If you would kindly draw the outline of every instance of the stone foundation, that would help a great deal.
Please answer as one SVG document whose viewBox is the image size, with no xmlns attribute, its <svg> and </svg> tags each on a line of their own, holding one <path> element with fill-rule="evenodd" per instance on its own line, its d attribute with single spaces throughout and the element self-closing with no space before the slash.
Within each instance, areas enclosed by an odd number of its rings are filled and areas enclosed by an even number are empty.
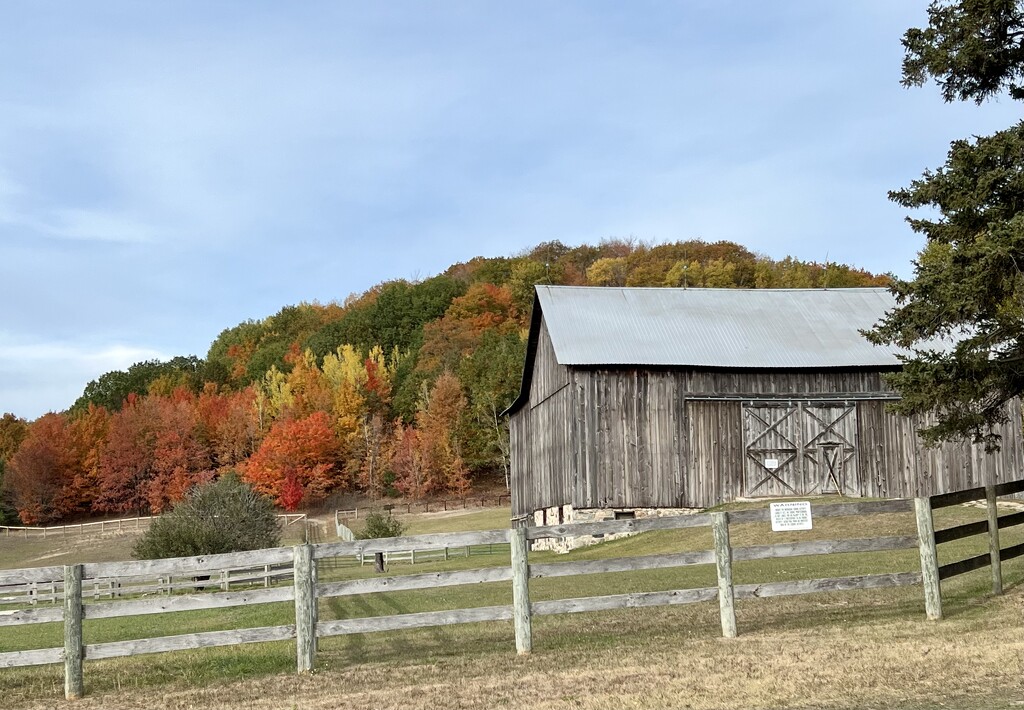
<svg viewBox="0 0 1024 710">
<path fill-rule="evenodd" d="M 701 512 L 700 508 L 641 508 L 577 509 L 570 505 L 535 510 L 531 526 L 547 526 L 564 524 L 597 522 L 627 518 L 634 519 L 688 515 Z M 549 550 L 560 553 L 610 540 L 626 537 L 637 533 L 617 533 L 600 536 L 589 535 L 562 539 L 550 538 L 532 541 L 531 549 L 536 551 Z"/>
</svg>

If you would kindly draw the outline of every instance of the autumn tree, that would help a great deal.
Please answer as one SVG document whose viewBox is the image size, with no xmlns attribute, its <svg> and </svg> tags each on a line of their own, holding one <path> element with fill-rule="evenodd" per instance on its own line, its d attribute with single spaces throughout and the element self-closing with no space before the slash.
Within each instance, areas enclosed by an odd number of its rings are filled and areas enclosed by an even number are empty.
<svg viewBox="0 0 1024 710">
<path fill-rule="evenodd" d="M 105 408 L 89 404 L 85 410 L 72 414 L 68 425 L 72 455 L 76 465 L 69 470 L 68 481 L 69 488 L 64 494 L 69 503 L 73 500 L 72 508 L 76 510 L 93 510 L 101 485 L 101 461 L 102 453 L 109 430 L 111 415 Z"/>
<path fill-rule="evenodd" d="M 416 418 L 416 427 L 405 426 L 400 421 L 395 426 L 391 450 L 391 469 L 395 476 L 394 486 L 404 494 L 416 498 L 447 491 L 462 496 L 470 489 L 469 473 L 462 458 L 460 425 L 466 402 L 459 379 L 446 371 L 438 377 L 433 387 L 426 391 Z"/>
<path fill-rule="evenodd" d="M 262 436 L 257 416 L 255 390 L 251 385 L 237 392 L 221 391 L 215 383 L 208 383 L 196 403 L 200 439 L 205 442 L 210 452 L 213 468 L 219 470 L 236 468 L 250 457 L 256 449 Z"/>
<path fill-rule="evenodd" d="M 79 467 L 67 417 L 63 414 L 49 413 L 33 422 L 21 444 L 9 460 L 4 480 L 5 491 L 10 498 L 24 524 L 39 524 L 58 519 L 75 508 L 74 501 L 71 495 L 75 475 Z"/>
<path fill-rule="evenodd" d="M 500 335 L 517 332 L 521 326 L 516 318 L 516 310 L 511 293 L 508 289 L 490 284 L 473 284 L 464 296 L 455 299 L 442 318 L 427 324 L 424 328 L 424 340 L 416 368 L 433 375 L 445 370 L 456 370 L 464 358 L 470 356 L 479 345 L 485 333 L 492 333 Z"/>
<path fill-rule="evenodd" d="M 338 466 L 337 445 L 329 415 L 324 412 L 315 412 L 303 419 L 284 419 L 274 423 L 256 452 L 244 468 L 243 478 L 259 492 L 269 496 L 280 505 L 294 509 L 300 502 L 318 500 L 334 489 L 348 487 L 349 481 L 342 476 Z M 295 496 L 295 485 L 301 488 L 301 496 Z"/>
<path fill-rule="evenodd" d="M 1005 404 L 1024 392 L 1024 272 L 1024 126 L 1024 121 L 991 136 L 954 141 L 942 166 L 889 196 L 905 209 L 924 210 L 923 216 L 907 218 L 911 228 L 928 240 L 915 262 L 912 280 L 897 279 L 892 286 L 898 305 L 870 335 L 871 340 L 912 350 L 901 371 L 889 379 L 901 396 L 895 408 L 905 415 L 934 412 L 936 421 L 920 433 L 929 441 L 964 438 L 997 446 L 993 428 L 1007 419 Z M 1018 0 L 963 0 L 959 2 L 931 2 L 926 29 L 909 29 L 904 36 L 903 84 L 915 87 L 935 79 L 946 101 L 971 100 L 980 103 L 1007 91 L 1013 99 L 1024 100 L 1024 4 Z M 934 345 L 944 339 L 949 347 Z"/>
<path fill-rule="evenodd" d="M 99 475 L 100 484 L 95 506 L 98 510 L 121 513 L 148 511 L 158 513 L 184 497 L 192 486 L 210 480 L 213 475 L 209 450 L 199 436 L 199 419 L 191 393 L 180 390 L 172 397 L 130 397 L 123 408 L 111 418 L 108 436 L 100 457 Z"/>
<path fill-rule="evenodd" d="M 625 286 L 628 276 L 628 266 L 626 258 L 622 257 L 605 257 L 597 260 L 586 271 L 587 280 L 590 285 L 599 286 Z"/>
<path fill-rule="evenodd" d="M 4 493 L 4 474 L 7 463 L 20 446 L 28 433 L 28 422 L 9 413 L 5 413 L 0 419 L 0 524 L 12 518 L 15 513 L 14 507 L 10 505 Z"/>
</svg>

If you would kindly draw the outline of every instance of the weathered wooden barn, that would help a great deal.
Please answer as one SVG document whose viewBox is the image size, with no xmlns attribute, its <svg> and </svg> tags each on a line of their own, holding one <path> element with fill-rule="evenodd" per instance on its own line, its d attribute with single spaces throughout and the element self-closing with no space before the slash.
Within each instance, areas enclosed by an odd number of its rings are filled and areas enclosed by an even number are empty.
<svg viewBox="0 0 1024 710">
<path fill-rule="evenodd" d="M 870 497 L 899 497 L 931 494 L 1019 478 L 1023 469 L 1020 402 L 1012 402 L 999 453 L 987 454 L 982 446 L 950 443 L 927 449 L 915 434 L 922 421 L 886 412 L 886 403 L 897 398 L 882 376 L 901 367 L 894 350 L 871 345 L 859 332 L 875 324 L 895 302 L 886 289 L 772 290 L 558 287 L 538 285 L 521 393 L 508 410 L 510 417 L 513 515 L 523 515 L 546 509 L 612 509 L 704 508 L 742 497 L 835 494 Z"/>
</svg>

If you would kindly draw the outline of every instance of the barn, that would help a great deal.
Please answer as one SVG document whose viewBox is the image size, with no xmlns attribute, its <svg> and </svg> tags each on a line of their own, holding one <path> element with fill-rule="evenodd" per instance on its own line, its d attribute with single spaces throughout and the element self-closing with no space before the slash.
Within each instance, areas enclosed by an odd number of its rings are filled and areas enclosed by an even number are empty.
<svg viewBox="0 0 1024 710">
<path fill-rule="evenodd" d="M 509 409 L 512 500 L 514 516 L 534 515 L 538 523 L 569 522 L 704 508 L 746 497 L 840 495 L 862 497 L 902 497 L 932 494 L 1019 478 L 1022 461 L 1020 401 L 1011 402 L 999 453 L 987 453 L 981 445 L 948 443 L 936 448 L 925 447 L 915 433 L 925 422 L 887 412 L 886 404 L 898 398 L 882 378 L 901 367 L 894 349 L 872 346 L 859 332 L 875 324 L 895 302 L 885 288 L 771 290 L 578 287 L 537 286 L 521 392 Z"/>
</svg>

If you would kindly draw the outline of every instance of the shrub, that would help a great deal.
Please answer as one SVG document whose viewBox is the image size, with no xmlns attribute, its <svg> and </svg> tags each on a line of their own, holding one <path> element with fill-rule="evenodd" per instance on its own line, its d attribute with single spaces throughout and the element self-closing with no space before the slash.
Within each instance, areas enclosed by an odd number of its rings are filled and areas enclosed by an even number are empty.
<svg viewBox="0 0 1024 710">
<path fill-rule="evenodd" d="M 139 559 L 150 559 L 213 554 L 274 547 L 280 544 L 281 533 L 275 509 L 270 499 L 257 493 L 232 472 L 213 482 L 195 487 L 172 511 L 153 521 L 151 527 L 133 548 L 133 555 Z"/>
<path fill-rule="evenodd" d="M 399 537 L 404 533 L 406 526 L 399 520 L 391 515 L 390 511 L 386 511 L 375 509 L 367 516 L 365 525 L 362 531 L 359 535 L 359 539 L 369 539 L 393 537 Z"/>
</svg>

